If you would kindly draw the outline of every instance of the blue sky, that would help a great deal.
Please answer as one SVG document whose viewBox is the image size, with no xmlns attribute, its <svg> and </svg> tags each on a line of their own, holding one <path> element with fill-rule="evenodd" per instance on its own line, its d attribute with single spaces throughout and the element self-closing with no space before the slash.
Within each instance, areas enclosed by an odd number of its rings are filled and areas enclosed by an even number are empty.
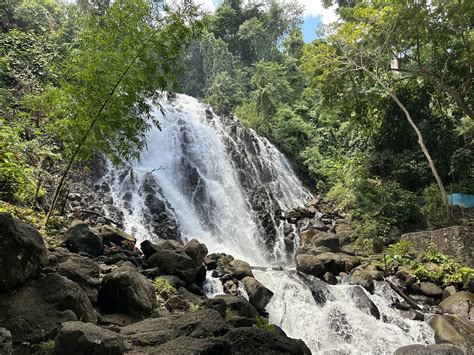
<svg viewBox="0 0 474 355">
<path fill-rule="evenodd" d="M 325 9 L 322 7 L 321 0 L 296 0 L 305 7 L 304 16 L 305 14 L 304 21 L 302 28 L 303 35 L 305 42 L 310 42 L 316 38 L 316 29 L 323 24 L 327 24 L 337 19 L 334 8 L 329 9 Z M 197 0 L 196 3 L 200 2 L 206 8 L 212 11 L 223 0 Z"/>
</svg>

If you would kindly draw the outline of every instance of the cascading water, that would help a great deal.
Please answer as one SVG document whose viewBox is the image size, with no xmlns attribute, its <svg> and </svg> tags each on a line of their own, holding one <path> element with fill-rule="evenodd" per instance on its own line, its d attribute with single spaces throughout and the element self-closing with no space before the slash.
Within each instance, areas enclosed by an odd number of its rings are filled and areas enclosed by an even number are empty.
<svg viewBox="0 0 474 355">
<path fill-rule="evenodd" d="M 186 240 L 194 237 L 206 244 L 210 252 L 224 252 L 255 265 L 266 265 L 287 260 L 288 253 L 285 247 L 281 214 L 285 209 L 302 205 L 311 195 L 301 184 L 286 158 L 270 143 L 244 127 L 236 119 L 217 116 L 195 99 L 179 94 L 174 101 L 162 103 L 164 116 L 158 108 L 154 113 L 160 122 L 161 130 L 151 129 L 148 138 L 148 149 L 142 153 L 141 160 L 128 170 L 111 170 L 107 177 L 115 207 L 122 211 L 125 230 L 134 235 L 140 243 L 144 239 L 156 240 L 159 236 L 167 239 Z M 255 271 L 255 276 L 275 294 L 267 308 L 272 322 L 280 326 L 291 336 L 303 339 L 314 353 L 374 353 L 391 353 L 399 346 L 415 343 L 427 343 L 432 341 L 433 335 L 426 323 L 405 320 L 388 305 L 387 297 L 394 297 L 380 284 L 375 295 L 367 295 L 383 313 L 379 321 L 365 312 L 351 296 L 353 286 L 328 286 L 317 280 L 304 280 L 293 271 Z M 222 286 L 212 279 L 206 286 L 210 295 L 222 292 Z M 317 288 L 325 301 L 318 300 L 312 291 Z"/>
</svg>

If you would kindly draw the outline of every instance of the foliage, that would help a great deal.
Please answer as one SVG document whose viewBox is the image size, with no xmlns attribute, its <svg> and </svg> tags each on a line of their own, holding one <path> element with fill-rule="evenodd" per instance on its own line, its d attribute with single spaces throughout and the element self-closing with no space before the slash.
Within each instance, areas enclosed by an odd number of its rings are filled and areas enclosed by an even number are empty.
<svg viewBox="0 0 474 355">
<path fill-rule="evenodd" d="M 436 185 L 432 184 L 423 190 L 423 196 L 424 204 L 422 208 L 422 212 L 425 217 L 428 224 L 433 227 L 438 227 L 442 226 L 445 222 L 445 216 L 443 203 L 439 195 Z"/>
<path fill-rule="evenodd" d="M 165 279 L 162 277 L 158 277 L 154 279 L 153 284 L 156 292 L 159 294 L 164 291 L 169 293 L 174 291 L 174 289 L 172 285 Z"/>
<path fill-rule="evenodd" d="M 261 329 L 264 329 L 273 333 L 276 333 L 277 331 L 277 326 L 273 324 L 269 324 L 268 320 L 265 319 L 257 315 L 255 318 L 256 323 L 255 323 L 254 327 Z"/>
<path fill-rule="evenodd" d="M 402 240 L 394 244 L 389 245 L 385 251 L 383 263 L 386 263 L 389 268 L 394 263 L 397 265 L 411 265 L 412 261 L 412 254 L 414 243 L 406 240 Z"/>
</svg>

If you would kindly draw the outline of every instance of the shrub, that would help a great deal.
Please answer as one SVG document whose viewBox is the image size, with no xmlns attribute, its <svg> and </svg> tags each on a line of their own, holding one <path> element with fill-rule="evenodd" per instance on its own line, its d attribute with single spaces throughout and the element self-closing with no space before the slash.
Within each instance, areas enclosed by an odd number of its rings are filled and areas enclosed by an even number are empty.
<svg viewBox="0 0 474 355">
<path fill-rule="evenodd" d="M 446 221 L 446 211 L 438 188 L 436 184 L 432 184 L 423 190 L 423 197 L 424 205 L 421 210 L 429 226 L 436 228 L 440 227 L 444 225 Z"/>
<path fill-rule="evenodd" d="M 173 286 L 166 280 L 165 279 L 161 277 L 158 277 L 154 280 L 153 284 L 157 293 L 160 293 L 164 291 L 169 292 L 173 292 L 174 290 Z"/>
</svg>

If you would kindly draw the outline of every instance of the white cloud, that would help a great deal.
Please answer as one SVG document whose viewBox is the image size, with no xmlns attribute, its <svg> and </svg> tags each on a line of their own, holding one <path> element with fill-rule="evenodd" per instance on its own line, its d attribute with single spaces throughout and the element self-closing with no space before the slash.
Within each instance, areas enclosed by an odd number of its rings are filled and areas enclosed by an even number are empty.
<svg viewBox="0 0 474 355">
<path fill-rule="evenodd" d="M 305 7 L 304 16 L 318 17 L 320 16 L 324 24 L 327 24 L 336 21 L 338 18 L 335 11 L 336 6 L 332 6 L 331 8 L 327 9 L 324 8 L 320 0 L 298 0 L 296 1 Z"/>
</svg>

